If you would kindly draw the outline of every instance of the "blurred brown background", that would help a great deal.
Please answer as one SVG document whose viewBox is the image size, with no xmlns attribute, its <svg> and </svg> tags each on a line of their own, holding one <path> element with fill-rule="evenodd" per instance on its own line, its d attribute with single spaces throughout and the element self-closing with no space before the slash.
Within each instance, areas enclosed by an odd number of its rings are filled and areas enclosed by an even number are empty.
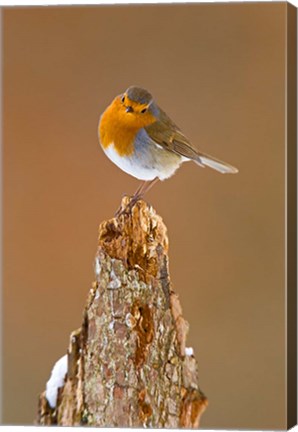
<svg viewBox="0 0 298 432">
<path fill-rule="evenodd" d="M 170 238 L 170 269 L 175 290 L 179 293 L 185 318 L 191 323 L 187 346 L 193 346 L 199 364 L 200 384 L 209 399 L 209 407 L 202 419 L 203 428 L 285 428 L 285 420 L 284 169 L 285 14 L 286 3 L 216 4 L 97 7 L 19 8 L 4 11 L 4 291 L 4 423 L 31 424 L 36 415 L 38 395 L 44 388 L 54 362 L 65 353 L 70 332 L 80 325 L 83 306 L 93 278 L 93 258 L 96 250 L 98 225 L 103 219 L 112 217 L 124 192 L 133 193 L 139 183 L 121 171 L 106 158 L 98 145 L 97 128 L 99 116 L 112 99 L 132 84 L 146 87 L 191 140 L 205 151 L 238 167 L 240 171 L 237 176 L 223 176 L 209 169 L 200 169 L 194 164 L 185 164 L 173 178 L 153 188 L 147 197 L 167 224 Z"/>
</svg>

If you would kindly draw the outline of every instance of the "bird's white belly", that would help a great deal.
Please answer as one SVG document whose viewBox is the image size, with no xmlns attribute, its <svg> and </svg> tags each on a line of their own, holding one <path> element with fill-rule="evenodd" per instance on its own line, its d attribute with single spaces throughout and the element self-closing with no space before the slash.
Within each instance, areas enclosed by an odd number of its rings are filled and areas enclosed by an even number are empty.
<svg viewBox="0 0 298 432">
<path fill-rule="evenodd" d="M 114 142 L 107 147 L 103 149 L 108 158 L 123 171 L 138 179 L 147 181 L 155 179 L 157 176 L 160 180 L 164 180 L 172 176 L 181 163 L 185 161 L 186 159 L 170 153 L 168 153 L 160 146 L 156 144 L 155 152 L 155 156 L 153 160 L 149 160 L 150 158 L 146 152 L 135 152 L 129 156 L 120 156 L 118 152 L 115 149 Z"/>
<path fill-rule="evenodd" d="M 146 168 L 140 163 L 132 156 L 120 156 L 116 150 L 113 143 L 108 146 L 109 147 L 103 149 L 107 157 L 116 165 L 125 172 L 138 179 L 147 181 L 152 180 L 156 177 L 159 177 L 160 172 L 153 168 Z"/>
</svg>

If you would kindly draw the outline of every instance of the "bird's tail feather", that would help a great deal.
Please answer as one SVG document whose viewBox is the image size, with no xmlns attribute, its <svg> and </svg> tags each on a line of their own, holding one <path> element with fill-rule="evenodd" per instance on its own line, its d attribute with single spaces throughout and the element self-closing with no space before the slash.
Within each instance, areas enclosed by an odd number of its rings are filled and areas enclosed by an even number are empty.
<svg viewBox="0 0 298 432">
<path fill-rule="evenodd" d="M 206 154 L 200 153 L 200 154 L 197 160 L 195 160 L 196 163 L 201 166 L 207 166 L 223 174 L 230 173 L 237 173 L 238 169 L 224 162 L 217 159 L 212 156 Z"/>
</svg>

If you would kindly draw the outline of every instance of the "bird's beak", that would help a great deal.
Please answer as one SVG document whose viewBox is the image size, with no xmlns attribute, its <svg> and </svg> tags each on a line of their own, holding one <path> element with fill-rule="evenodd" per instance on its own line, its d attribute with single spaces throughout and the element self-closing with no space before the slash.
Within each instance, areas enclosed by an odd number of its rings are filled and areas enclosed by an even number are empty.
<svg viewBox="0 0 298 432">
<path fill-rule="evenodd" d="M 129 113 L 133 112 L 133 108 L 131 106 L 127 106 L 126 108 L 126 112 Z"/>
</svg>

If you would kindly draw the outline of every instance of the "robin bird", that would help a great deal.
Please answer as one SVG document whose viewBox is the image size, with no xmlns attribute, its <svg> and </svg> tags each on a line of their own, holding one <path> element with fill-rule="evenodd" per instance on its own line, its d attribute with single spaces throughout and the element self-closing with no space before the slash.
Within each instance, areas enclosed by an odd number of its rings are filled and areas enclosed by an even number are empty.
<svg viewBox="0 0 298 432">
<path fill-rule="evenodd" d="M 138 179 L 143 181 L 132 198 L 132 204 L 142 197 L 158 180 L 164 180 L 172 176 L 182 162 L 193 161 L 201 167 L 209 167 L 223 174 L 239 172 L 236 168 L 196 149 L 178 127 L 156 103 L 150 93 L 145 89 L 135 86 L 131 86 L 125 92 L 114 99 L 101 116 L 98 129 L 101 147 L 109 159 L 125 172 Z"/>
</svg>

